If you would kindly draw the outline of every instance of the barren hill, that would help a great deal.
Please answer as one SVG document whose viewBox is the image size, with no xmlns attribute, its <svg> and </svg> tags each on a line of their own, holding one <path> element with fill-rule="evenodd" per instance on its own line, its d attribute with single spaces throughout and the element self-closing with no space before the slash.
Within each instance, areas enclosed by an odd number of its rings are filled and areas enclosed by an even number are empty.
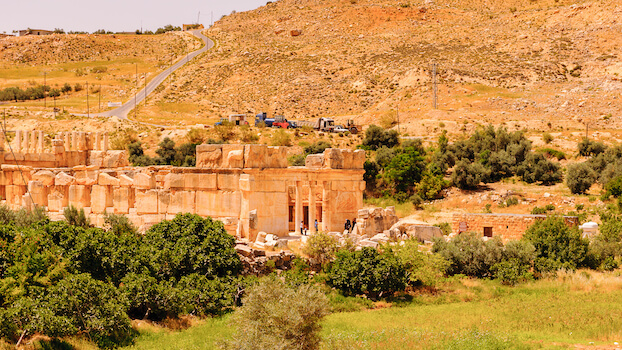
<svg viewBox="0 0 622 350">
<path fill-rule="evenodd" d="M 439 120 L 453 133 L 468 130 L 476 123 L 506 124 L 510 127 L 557 131 L 583 129 L 587 119 L 593 127 L 617 128 L 621 118 L 619 97 L 622 90 L 622 52 L 620 34 L 622 30 L 622 1 L 584 1 L 544 0 L 492 1 L 488 0 L 423 2 L 350 0 L 280 0 L 253 11 L 233 14 L 222 18 L 207 33 L 219 43 L 216 48 L 182 71 L 174 83 L 161 91 L 160 98 L 167 102 L 201 102 L 198 113 L 209 117 L 236 111 L 269 111 L 301 118 L 325 115 L 353 115 L 364 123 L 379 122 L 379 118 L 399 108 L 400 117 L 410 135 L 428 135 L 440 130 Z M 437 63 L 438 109 L 433 109 L 432 84 L 432 63 Z"/>
</svg>

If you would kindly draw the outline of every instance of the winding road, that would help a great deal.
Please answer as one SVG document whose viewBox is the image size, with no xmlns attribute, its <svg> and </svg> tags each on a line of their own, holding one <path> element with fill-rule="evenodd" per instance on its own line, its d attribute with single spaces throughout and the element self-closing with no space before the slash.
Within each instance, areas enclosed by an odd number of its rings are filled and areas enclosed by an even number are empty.
<svg viewBox="0 0 622 350">
<path fill-rule="evenodd" d="M 201 30 L 194 30 L 190 32 L 204 42 L 204 46 L 200 49 L 190 53 L 158 75 L 149 82 L 147 83 L 146 87 L 136 93 L 136 97 L 129 100 L 119 107 L 109 111 L 98 113 L 91 113 L 90 116 L 97 117 L 110 117 L 115 116 L 121 119 L 128 119 L 128 113 L 144 100 L 146 96 L 152 93 L 168 76 L 198 55 L 210 49 L 214 46 L 214 42 L 210 39 L 201 33 Z"/>
</svg>

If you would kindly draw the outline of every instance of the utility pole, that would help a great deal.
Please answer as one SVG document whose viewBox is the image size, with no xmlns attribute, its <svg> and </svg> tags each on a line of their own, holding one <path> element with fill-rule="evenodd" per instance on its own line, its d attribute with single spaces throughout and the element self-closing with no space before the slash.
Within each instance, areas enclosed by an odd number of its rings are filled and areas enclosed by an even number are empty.
<svg viewBox="0 0 622 350">
<path fill-rule="evenodd" d="M 137 63 L 135 64 L 136 70 L 136 89 L 137 89 L 135 93 L 135 109 L 134 107 L 135 113 L 135 119 L 137 119 L 137 102 L 138 84 L 138 74 Z"/>
<path fill-rule="evenodd" d="M 102 88 L 101 87 L 101 83 L 99 86 L 98 107 L 98 112 L 101 112 L 101 92 Z"/>
<path fill-rule="evenodd" d="M 437 109 L 437 89 L 436 70 L 437 66 L 436 63 L 433 63 L 433 105 L 434 109 Z"/>
<path fill-rule="evenodd" d="M 400 133 L 400 129 L 399 114 L 399 99 L 398 101 L 396 114 L 397 118 L 397 124 L 398 134 Z"/>
<path fill-rule="evenodd" d="M 213 26 L 213 12 L 212 10 L 211 15 L 210 27 Z"/>
<path fill-rule="evenodd" d="M 44 98 L 44 108 L 48 107 L 46 105 L 46 74 L 47 74 L 44 70 L 44 84 L 43 88 Z"/>
<path fill-rule="evenodd" d="M 87 105 L 87 116 L 90 117 L 90 113 L 89 109 L 90 111 L 89 104 L 89 97 L 88 80 L 86 83 Z"/>
<path fill-rule="evenodd" d="M 145 73 L 144 76 L 144 87 L 145 103 L 145 107 L 147 104 L 147 77 L 146 79 L 147 73 Z"/>
</svg>

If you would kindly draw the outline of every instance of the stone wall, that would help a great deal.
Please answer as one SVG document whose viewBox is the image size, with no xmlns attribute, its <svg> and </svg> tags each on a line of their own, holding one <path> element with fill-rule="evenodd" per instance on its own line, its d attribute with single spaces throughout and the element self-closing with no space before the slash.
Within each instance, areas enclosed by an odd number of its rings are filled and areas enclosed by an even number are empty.
<svg viewBox="0 0 622 350">
<path fill-rule="evenodd" d="M 287 167 L 286 148 L 261 145 L 201 145 L 197 147 L 197 168 L 187 168 L 166 166 L 128 167 L 126 153 L 116 153 L 103 149 L 89 149 L 89 138 L 79 134 L 73 140 L 77 141 L 79 152 L 86 152 L 87 165 L 49 167 L 24 165 L 29 163 L 19 160 L 20 168 L 7 162 L 1 165 L 0 178 L 0 193 L 4 203 L 15 209 L 36 205 L 46 207 L 51 218 L 60 219 L 65 208 L 71 205 L 83 209 L 95 225 L 103 226 L 104 213 L 124 214 L 142 230 L 162 220 L 171 218 L 178 213 L 194 213 L 222 220 L 230 234 L 253 240 L 259 230 L 283 236 L 294 228 L 299 229 L 301 220 L 311 229 L 316 218 L 323 231 L 342 230 L 344 218 L 354 218 L 362 205 L 362 194 L 365 188 L 363 173 L 364 151 L 327 149 L 322 156 L 321 167 Z M 67 139 L 56 138 L 51 142 L 61 155 L 53 163 L 70 158 L 67 153 L 75 152 L 71 142 L 66 152 Z M 22 143 L 18 149 L 26 151 Z M 42 161 L 34 164 L 48 164 Z"/>
<path fill-rule="evenodd" d="M 453 233 L 470 232 L 476 232 L 482 235 L 488 234 L 492 234 L 492 237 L 499 237 L 504 241 L 520 239 L 528 228 L 538 220 L 544 220 L 548 215 L 505 214 L 453 214 L 452 229 Z M 570 226 L 576 226 L 579 224 L 578 217 L 574 216 L 564 216 L 565 223 Z"/>
<path fill-rule="evenodd" d="M 17 130 L 11 144 L 6 144 L 4 134 L 0 133 L 0 164 L 7 164 L 33 167 L 38 168 L 50 168 L 71 167 L 83 165 L 93 165 L 101 167 L 120 167 L 129 165 L 126 151 L 108 150 L 108 133 L 64 132 L 60 132 L 52 139 L 41 131 L 27 131 Z"/>
</svg>

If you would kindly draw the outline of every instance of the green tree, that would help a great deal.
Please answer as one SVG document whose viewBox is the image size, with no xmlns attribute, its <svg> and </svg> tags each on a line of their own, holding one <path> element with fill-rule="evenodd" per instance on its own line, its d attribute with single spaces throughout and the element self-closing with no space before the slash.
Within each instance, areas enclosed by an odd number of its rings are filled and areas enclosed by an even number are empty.
<svg viewBox="0 0 622 350">
<path fill-rule="evenodd" d="M 588 164 L 585 163 L 569 164 L 566 179 L 566 184 L 573 194 L 580 194 L 584 193 L 593 185 L 595 181 L 596 175 L 592 169 Z"/>
<path fill-rule="evenodd" d="M 309 237 L 303 249 L 304 253 L 311 258 L 316 259 L 318 263 L 322 266 L 333 260 L 338 249 L 338 242 L 336 238 L 327 233 L 319 232 Z"/>
<path fill-rule="evenodd" d="M 404 290 L 408 280 L 405 266 L 397 257 L 392 250 L 387 249 L 381 253 L 374 249 L 368 247 L 364 247 L 359 251 L 352 252 L 341 250 L 337 253 L 337 258 L 333 263 L 327 277 L 327 283 L 331 286 L 341 291 L 344 295 L 348 296 L 364 294 L 372 298 L 377 298 L 390 295 L 395 292 Z"/>
<path fill-rule="evenodd" d="M 561 268 L 575 269 L 584 265 L 586 261 L 588 246 L 588 241 L 581 238 L 580 230 L 576 227 L 571 227 L 566 224 L 563 218 L 554 216 L 535 222 L 525 233 L 523 239 L 531 243 L 535 248 L 536 255 L 535 268 L 536 272 L 549 272 Z"/>
<path fill-rule="evenodd" d="M 390 148 L 399 145 L 399 136 L 396 130 L 389 130 L 387 131 L 380 127 L 375 125 L 370 125 L 366 131 L 362 144 L 369 149 L 375 150 L 383 146 Z"/>
<path fill-rule="evenodd" d="M 384 170 L 383 178 L 385 182 L 393 189 L 394 193 L 410 193 L 416 182 L 420 181 L 425 167 L 424 158 L 415 147 L 406 147 L 401 152 L 394 156 Z"/>
</svg>

